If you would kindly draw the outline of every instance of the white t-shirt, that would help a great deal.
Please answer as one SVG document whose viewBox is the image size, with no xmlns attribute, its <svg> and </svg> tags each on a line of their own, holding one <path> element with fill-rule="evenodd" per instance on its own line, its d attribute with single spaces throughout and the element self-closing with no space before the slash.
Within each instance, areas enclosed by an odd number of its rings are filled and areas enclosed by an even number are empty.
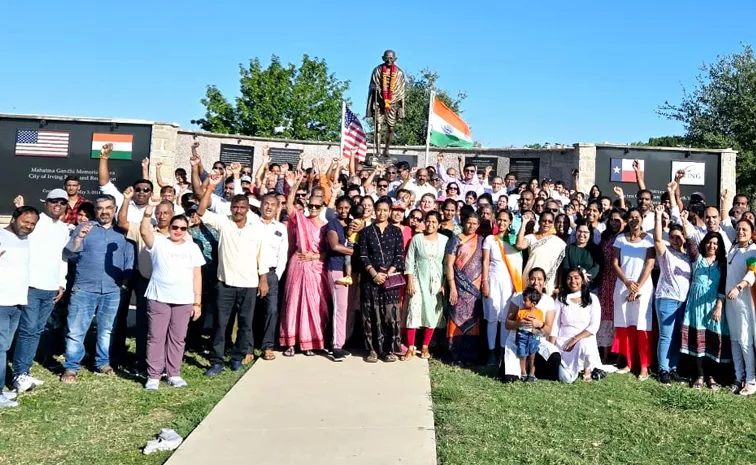
<svg viewBox="0 0 756 465">
<path fill-rule="evenodd" d="M 174 243 L 169 238 L 155 234 L 152 248 L 148 248 L 152 261 L 152 274 L 145 294 L 146 298 L 164 303 L 184 305 L 194 303 L 193 273 L 195 268 L 205 265 L 205 260 L 198 246 L 190 240 L 186 240 L 181 244 Z"/>
<path fill-rule="evenodd" d="M 26 305 L 30 278 L 30 250 L 28 236 L 23 240 L 7 229 L 1 227 L 0 232 L 0 268 L 0 305 L 7 306 Z"/>
</svg>

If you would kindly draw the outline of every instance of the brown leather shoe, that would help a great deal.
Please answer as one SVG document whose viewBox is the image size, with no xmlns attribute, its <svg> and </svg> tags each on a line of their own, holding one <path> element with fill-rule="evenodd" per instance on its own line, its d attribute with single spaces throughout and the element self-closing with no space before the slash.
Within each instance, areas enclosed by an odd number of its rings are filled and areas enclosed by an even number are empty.
<svg viewBox="0 0 756 465">
<path fill-rule="evenodd" d="M 243 360 L 242 359 L 242 364 L 246 366 L 247 365 L 251 364 L 254 360 L 254 358 L 255 358 L 253 354 L 247 354 Z"/>
<path fill-rule="evenodd" d="M 66 370 L 62 376 L 61 376 L 60 380 L 62 383 L 71 384 L 75 383 L 77 378 L 77 373 L 72 371 Z"/>
<path fill-rule="evenodd" d="M 115 376 L 115 370 L 109 365 L 105 365 L 98 370 L 100 374 L 107 376 Z"/>
<path fill-rule="evenodd" d="M 276 358 L 274 353 L 272 349 L 268 349 L 264 350 L 262 358 L 264 359 L 262 360 L 270 361 L 275 359 Z"/>
</svg>

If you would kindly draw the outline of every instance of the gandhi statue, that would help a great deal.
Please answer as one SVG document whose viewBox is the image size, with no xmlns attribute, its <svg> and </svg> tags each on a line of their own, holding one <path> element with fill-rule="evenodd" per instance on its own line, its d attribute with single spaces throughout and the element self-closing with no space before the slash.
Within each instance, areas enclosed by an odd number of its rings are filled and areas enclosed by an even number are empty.
<svg viewBox="0 0 756 465">
<path fill-rule="evenodd" d="M 394 130 L 398 119 L 405 118 L 405 80 L 403 71 L 395 64 L 397 58 L 394 50 L 386 50 L 383 55 L 383 63 L 374 68 L 371 77 L 366 114 L 374 120 L 374 140 L 376 157 L 379 153 L 381 131 L 384 120 L 387 126 L 386 138 L 383 156 L 388 157 L 389 148 Z"/>
</svg>

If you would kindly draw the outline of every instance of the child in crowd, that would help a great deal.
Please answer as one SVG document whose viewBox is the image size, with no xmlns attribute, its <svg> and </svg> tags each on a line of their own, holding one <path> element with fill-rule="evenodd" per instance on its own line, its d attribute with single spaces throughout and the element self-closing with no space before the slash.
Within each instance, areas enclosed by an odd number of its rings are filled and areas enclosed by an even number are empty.
<svg viewBox="0 0 756 465">
<path fill-rule="evenodd" d="M 516 354 L 520 361 L 521 373 L 524 380 L 528 382 L 532 382 L 536 381 L 535 374 L 535 355 L 538 351 L 540 339 L 538 335 L 534 334 L 532 328 L 518 328 L 516 335 Z M 514 316 L 515 321 L 519 322 L 527 320 L 531 316 L 543 321 L 545 316 L 542 311 L 536 307 L 541 298 L 541 293 L 536 289 L 532 287 L 527 287 L 522 294 L 522 306 Z"/>
<path fill-rule="evenodd" d="M 349 232 L 349 227 L 353 222 L 359 226 L 364 225 L 364 209 L 361 204 L 358 203 L 351 208 L 350 213 L 350 219 L 347 225 L 347 237 L 344 245 L 349 248 L 353 249 L 358 239 L 358 232 Z M 344 276 L 336 281 L 336 284 L 346 286 L 353 285 L 351 260 L 352 256 L 346 255 L 345 257 L 345 265 Z"/>
</svg>

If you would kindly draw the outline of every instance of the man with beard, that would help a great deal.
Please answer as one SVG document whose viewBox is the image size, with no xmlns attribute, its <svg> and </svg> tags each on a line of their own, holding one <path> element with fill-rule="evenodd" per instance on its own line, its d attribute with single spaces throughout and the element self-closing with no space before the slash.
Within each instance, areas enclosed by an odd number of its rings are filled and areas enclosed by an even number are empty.
<svg viewBox="0 0 756 465">
<path fill-rule="evenodd" d="M 67 209 L 66 209 L 62 219 L 64 223 L 76 225 L 76 217 L 82 203 L 88 202 L 90 201 L 80 195 L 81 185 L 78 177 L 74 176 L 67 176 L 64 181 L 64 185 L 67 196 Z"/>
<path fill-rule="evenodd" d="M 148 284 L 152 274 L 152 258 L 140 233 L 140 224 L 135 222 L 128 222 L 126 213 L 135 193 L 134 188 L 130 187 L 123 192 L 124 201 L 117 214 L 117 226 L 126 233 L 126 238 L 136 245 L 136 261 L 135 266 L 138 271 L 134 276 L 133 285 L 136 296 L 136 371 L 142 371 L 146 366 L 146 353 L 148 328 L 147 315 L 147 300 L 145 296 Z M 174 215 L 174 204 L 167 200 L 162 200 L 154 210 L 154 216 L 157 224 L 153 226 L 154 234 L 168 237 L 170 222 Z M 126 328 L 128 311 L 119 312 L 116 323 L 118 334 L 113 336 L 114 346 L 124 344 L 126 339 L 120 340 L 126 334 L 121 332 L 121 328 Z"/>
<path fill-rule="evenodd" d="M 116 202 L 112 195 L 102 195 L 95 202 L 96 221 L 84 223 L 77 227 L 63 252 L 64 258 L 76 264 L 76 271 L 67 320 L 67 328 L 64 370 L 61 381 L 65 383 L 75 383 L 80 367 L 80 363 L 85 354 L 84 339 L 95 315 L 97 319 L 97 333 L 95 367 L 101 374 L 112 376 L 116 374 L 110 364 L 111 334 L 121 298 L 121 290 L 131 277 L 134 261 L 134 246 L 126 241 L 123 230 L 114 225 Z"/>
<path fill-rule="evenodd" d="M 13 388 L 20 393 L 45 383 L 29 374 L 39 345 L 40 339 L 55 304 L 62 298 L 66 285 L 67 262 L 62 259 L 62 252 L 69 239 L 68 227 L 61 219 L 68 203 L 68 195 L 63 189 L 54 189 L 47 194 L 44 213 L 40 215 L 33 233 L 29 234 L 30 267 L 33 271 L 29 279 L 29 284 L 27 302 L 21 313 L 13 361 Z M 23 203 L 23 198 L 18 197 L 17 202 Z"/>
<path fill-rule="evenodd" d="M 267 274 L 270 270 L 262 268 L 273 261 L 268 258 L 269 248 L 262 246 L 264 235 L 263 227 L 259 221 L 248 221 L 249 201 L 245 195 L 234 195 L 230 202 L 231 218 L 208 211 L 214 189 L 223 179 L 221 175 L 215 174 L 209 177 L 197 211 L 203 222 L 219 232 L 219 254 L 217 308 L 217 318 L 214 319 L 212 345 L 210 356 L 211 367 L 205 372 L 205 376 L 214 376 L 224 371 L 224 360 L 226 329 L 234 308 L 238 310 L 238 329 L 235 343 L 231 355 L 231 371 L 238 371 L 242 369 L 244 359 L 254 350 L 251 346 L 254 309 L 257 296 L 264 297 L 268 294 L 268 281 L 259 277 Z"/>
<path fill-rule="evenodd" d="M 274 193 L 269 193 L 262 197 L 260 212 L 260 218 L 254 217 L 252 221 L 259 221 L 263 228 L 263 248 L 269 249 L 265 255 L 268 261 L 261 264 L 260 273 L 260 280 L 267 280 L 268 286 L 268 291 L 266 295 L 260 297 L 260 303 L 264 305 L 265 313 L 264 330 L 261 348 L 263 352 L 262 360 L 271 360 L 276 359 L 273 351 L 275 347 L 276 333 L 278 326 L 278 307 L 279 283 L 286 267 L 288 255 L 288 236 L 286 227 L 275 219 L 280 205 Z M 250 348 L 254 349 L 254 340 L 250 339 Z M 251 350 L 247 357 L 248 362 L 252 359 Z"/>
<path fill-rule="evenodd" d="M 24 206 L 15 209 L 10 224 L 0 231 L 0 281 L 2 285 L 0 289 L 0 378 L 3 382 L 0 386 L 0 408 L 16 407 L 15 394 L 3 392 L 3 387 L 6 376 L 6 358 L 19 322 L 23 308 L 27 303 L 30 278 L 30 250 L 28 237 L 34 230 L 39 219 L 39 212 L 32 207 Z"/>
</svg>

